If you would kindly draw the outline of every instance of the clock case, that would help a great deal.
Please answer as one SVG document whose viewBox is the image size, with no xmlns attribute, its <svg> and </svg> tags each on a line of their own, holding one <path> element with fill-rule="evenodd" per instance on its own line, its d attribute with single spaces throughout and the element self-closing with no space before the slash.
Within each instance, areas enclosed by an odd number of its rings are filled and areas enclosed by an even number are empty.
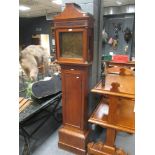
<svg viewBox="0 0 155 155">
<path fill-rule="evenodd" d="M 57 62 L 61 65 L 62 85 L 62 98 L 63 126 L 59 130 L 59 140 L 58 144 L 60 148 L 70 151 L 76 154 L 83 155 L 87 154 L 87 144 L 89 140 L 88 119 L 88 96 L 90 88 L 91 78 L 91 69 L 93 57 L 93 17 L 87 13 L 82 11 L 80 7 L 76 4 L 72 3 L 67 3 L 64 11 L 54 18 L 54 23 L 56 42 L 56 54 Z M 69 39 L 67 44 L 67 36 L 61 39 L 63 32 L 66 36 L 67 32 L 71 38 L 74 38 L 72 44 L 71 41 L 73 39 Z M 65 49 L 70 50 L 68 55 L 63 55 L 63 52 L 67 50 Z M 77 58 L 76 56 L 79 49 L 82 49 Z M 76 39 L 72 35 L 71 33 L 76 34 Z M 75 40 L 81 41 L 83 42 L 79 43 Z M 77 36 L 79 32 L 81 36 Z M 64 42 L 61 40 L 66 39 Z M 64 47 L 68 45 L 70 47 Z"/>
</svg>

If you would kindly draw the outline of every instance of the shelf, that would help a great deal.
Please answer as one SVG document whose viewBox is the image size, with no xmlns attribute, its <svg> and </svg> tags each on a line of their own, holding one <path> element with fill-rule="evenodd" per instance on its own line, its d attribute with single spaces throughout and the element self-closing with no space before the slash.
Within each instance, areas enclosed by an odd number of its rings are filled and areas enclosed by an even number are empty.
<svg viewBox="0 0 155 155">
<path fill-rule="evenodd" d="M 135 119 L 135 115 L 133 111 L 134 107 L 134 100 L 121 99 L 120 97 L 118 104 L 117 102 L 117 109 L 115 115 L 117 117 L 113 118 L 116 120 L 110 123 L 108 121 L 108 115 L 106 113 L 105 107 L 109 106 L 109 105 L 101 100 L 97 107 L 94 111 L 89 120 L 88 121 L 88 122 L 99 125 L 103 127 L 113 128 L 114 129 L 131 133 L 134 133 L 135 129 L 135 123 L 134 125 Z"/>
<path fill-rule="evenodd" d="M 90 91 L 98 94 L 109 95 L 117 96 L 129 98 L 135 98 L 135 94 L 134 81 L 135 81 L 134 76 L 121 76 L 113 74 L 109 74 L 106 76 L 106 80 L 105 85 L 103 88 L 102 85 L 101 81 Z M 119 90 L 118 92 L 110 91 L 111 87 L 111 83 L 113 82 L 116 82 L 120 84 Z"/>
</svg>

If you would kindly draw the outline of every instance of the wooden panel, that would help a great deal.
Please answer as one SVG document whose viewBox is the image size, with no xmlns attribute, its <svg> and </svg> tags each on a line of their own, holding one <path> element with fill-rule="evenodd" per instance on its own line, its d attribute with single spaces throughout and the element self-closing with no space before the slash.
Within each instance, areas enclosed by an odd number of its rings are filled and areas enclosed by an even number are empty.
<svg viewBox="0 0 155 155">
<path fill-rule="evenodd" d="M 116 122 L 120 127 L 129 126 L 130 126 L 130 128 L 134 129 L 135 127 L 135 123 L 134 125 L 135 120 L 134 105 L 134 100 L 129 100 L 125 98 L 119 98 L 117 106 L 116 118 L 117 122 Z"/>
<path fill-rule="evenodd" d="M 80 72 L 73 71 L 75 72 L 66 72 L 64 75 L 64 81 L 63 81 L 65 89 L 64 96 L 65 97 L 64 104 L 64 120 L 65 124 L 79 128 L 81 127 L 82 108 L 82 76 Z"/>
<path fill-rule="evenodd" d="M 134 84 L 135 78 L 134 76 L 124 76 L 109 74 L 107 74 L 106 79 L 105 90 L 110 90 L 111 88 L 111 84 L 115 82 L 119 83 L 119 85 L 120 83 L 119 92 L 124 93 L 131 94 L 135 94 L 134 90 L 135 91 L 134 85 L 135 86 Z"/>
<path fill-rule="evenodd" d="M 67 27 L 78 27 L 79 26 L 80 27 L 85 26 L 83 27 L 89 26 L 90 22 L 89 24 L 87 20 L 82 20 L 78 21 L 79 20 L 75 21 L 73 23 L 73 21 L 59 22 L 55 22 L 55 27 L 59 28 L 57 27 L 64 27 L 62 28 Z"/>
</svg>

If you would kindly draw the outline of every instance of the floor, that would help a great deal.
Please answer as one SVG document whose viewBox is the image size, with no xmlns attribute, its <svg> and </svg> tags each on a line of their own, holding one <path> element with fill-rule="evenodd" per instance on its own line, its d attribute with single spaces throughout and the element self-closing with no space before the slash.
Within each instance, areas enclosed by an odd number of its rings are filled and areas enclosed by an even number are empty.
<svg viewBox="0 0 155 155">
<path fill-rule="evenodd" d="M 58 148 L 58 130 L 61 126 L 61 124 L 56 123 L 56 121 L 51 117 L 41 128 L 33 137 L 31 140 L 31 151 L 32 155 L 74 155 L 74 154 Z M 119 147 L 125 149 L 128 154 L 129 155 L 134 155 L 135 153 L 135 141 L 134 143 L 135 136 L 130 134 L 120 132 L 117 134 L 116 141 L 116 145 Z M 101 140 L 105 139 L 105 131 L 107 130 L 100 128 L 98 125 L 97 127 L 93 127 L 94 130 L 93 131 L 91 134 L 91 139 Z M 22 136 L 20 136 L 19 143 L 19 155 L 22 155 L 24 140 Z M 30 132 L 37 124 L 37 123 L 33 125 L 27 128 Z"/>
</svg>

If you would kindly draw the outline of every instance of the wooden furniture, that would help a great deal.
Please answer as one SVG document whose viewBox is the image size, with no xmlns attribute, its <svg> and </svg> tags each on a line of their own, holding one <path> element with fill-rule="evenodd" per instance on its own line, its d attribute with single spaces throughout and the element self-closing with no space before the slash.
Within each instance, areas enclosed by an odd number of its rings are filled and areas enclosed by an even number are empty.
<svg viewBox="0 0 155 155">
<path fill-rule="evenodd" d="M 127 63 L 120 62 L 119 64 L 119 62 L 107 61 L 102 61 L 102 65 L 104 66 L 104 70 L 107 74 L 111 73 L 118 74 L 120 73 L 122 68 L 126 69 L 125 70 L 125 74 L 128 75 L 134 75 L 135 66 L 135 62 L 131 62 L 131 61 Z"/>
<path fill-rule="evenodd" d="M 107 65 L 107 67 L 114 66 L 126 67 L 131 68 L 131 67 L 135 67 L 135 62 L 134 61 L 130 61 L 126 63 L 122 62 L 106 61 L 102 61 L 105 62 Z"/>
<path fill-rule="evenodd" d="M 135 61 L 124 62 L 120 62 L 108 61 L 104 61 L 109 65 L 114 65 L 121 66 L 125 66 L 134 67 L 135 65 Z"/>
<path fill-rule="evenodd" d="M 89 119 L 88 122 L 93 123 L 107 128 L 106 135 L 106 139 L 104 143 L 103 142 L 99 142 L 95 143 L 93 142 L 88 144 L 88 154 L 93 155 L 126 155 L 125 151 L 121 149 L 116 148 L 114 144 L 117 130 L 118 131 L 122 131 L 130 133 L 134 133 L 135 129 L 135 125 L 134 102 L 135 95 L 134 90 L 135 85 L 134 83 L 135 79 L 133 75 L 126 75 L 120 74 L 122 75 L 114 74 L 107 74 L 106 77 L 105 81 L 105 85 L 103 87 L 101 81 L 90 91 L 98 94 L 102 94 L 102 98 L 101 98 L 100 102 Z"/>
<path fill-rule="evenodd" d="M 59 131 L 59 144 L 58 142 L 59 147 L 75 153 L 81 155 L 86 154 L 86 149 L 88 137 L 89 132 L 87 126 L 88 114 L 87 109 L 89 88 L 91 65 L 93 58 L 93 18 L 87 13 L 81 10 L 80 6 L 76 4 L 72 3 L 67 3 L 66 7 L 62 13 L 58 15 L 54 18 L 54 22 L 56 42 L 56 54 L 57 62 L 61 65 L 62 83 L 62 96 L 63 118 L 63 127 Z"/>
</svg>

